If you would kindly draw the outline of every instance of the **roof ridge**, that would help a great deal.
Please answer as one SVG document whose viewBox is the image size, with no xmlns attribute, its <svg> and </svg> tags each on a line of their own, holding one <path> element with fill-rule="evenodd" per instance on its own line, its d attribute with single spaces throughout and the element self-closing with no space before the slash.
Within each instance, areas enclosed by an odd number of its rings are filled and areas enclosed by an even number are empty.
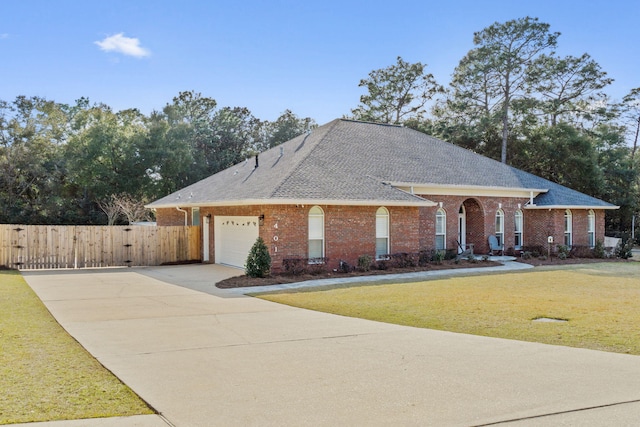
<svg viewBox="0 0 640 427">
<path fill-rule="evenodd" d="M 356 123 L 367 124 L 392 127 L 404 128 L 405 126 L 402 124 L 385 123 L 381 122 L 367 121 L 354 119 L 346 118 L 341 118 L 336 120 Z"/>
<path fill-rule="evenodd" d="M 305 142 L 308 137 L 315 131 L 321 129 L 324 131 L 324 135 L 319 136 L 314 146 L 306 156 L 301 156 L 301 157 L 294 166 L 289 169 L 289 173 L 286 174 L 274 188 L 269 197 L 274 197 L 286 182 L 298 169 L 301 163 L 305 161 L 318 146 L 325 138 L 328 133 L 337 125 L 340 120 L 341 119 L 337 119 L 317 128 L 310 134 L 308 134 L 303 138 L 302 143 L 298 145 L 298 147 L 302 146 Z M 326 127 L 326 130 L 322 129 L 322 128 Z M 279 147 L 277 146 L 272 148 Z"/>
</svg>

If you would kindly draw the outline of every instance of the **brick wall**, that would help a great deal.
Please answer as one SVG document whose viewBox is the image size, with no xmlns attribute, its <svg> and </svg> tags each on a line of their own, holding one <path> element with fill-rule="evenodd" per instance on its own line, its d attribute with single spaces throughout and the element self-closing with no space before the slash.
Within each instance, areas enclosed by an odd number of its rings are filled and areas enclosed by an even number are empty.
<svg viewBox="0 0 640 427">
<path fill-rule="evenodd" d="M 564 244 L 564 233 L 565 229 L 564 222 L 565 209 L 531 209 L 525 211 L 524 224 L 526 236 L 525 245 L 540 245 L 544 247 L 548 245 L 547 240 L 548 236 L 553 236 L 554 243 L 552 249 L 555 251 L 558 245 Z M 589 210 L 585 209 L 571 209 L 572 219 L 572 244 L 575 246 L 589 246 L 588 225 L 588 216 Z M 605 219 L 605 215 L 604 210 L 593 210 L 595 215 L 595 236 L 596 240 L 604 241 Z"/>
<path fill-rule="evenodd" d="M 547 236 L 552 235 L 556 244 L 562 244 L 564 233 L 564 210 L 522 209 L 528 199 L 424 195 L 428 199 L 441 203 L 446 213 L 447 249 L 456 249 L 458 237 L 458 214 L 463 204 L 466 212 L 466 241 L 474 245 L 475 254 L 488 253 L 487 237 L 495 233 L 495 215 L 498 208 L 504 211 L 505 250 L 514 247 L 515 212 L 520 208 L 523 213 L 524 231 L 523 242 L 525 246 L 540 245 L 547 247 Z M 215 260 L 214 216 L 264 216 L 264 223 L 259 228 L 259 234 L 269 247 L 274 271 L 280 271 L 284 258 L 308 258 L 308 216 L 310 205 L 253 205 L 226 207 L 201 207 L 200 212 L 201 218 L 211 214 L 209 248 L 211 263 Z M 375 234 L 376 212 L 379 206 L 334 206 L 322 205 L 325 224 L 325 255 L 329 260 L 329 268 L 337 268 L 341 259 L 355 266 L 360 255 L 375 255 Z M 390 228 L 389 233 L 390 253 L 409 252 L 435 248 L 435 225 L 437 207 L 388 207 Z M 587 224 L 588 210 L 573 210 L 573 245 L 588 245 Z M 157 225 L 183 225 L 185 215 L 175 209 L 157 209 Z M 604 211 L 596 209 L 596 239 L 602 240 L 604 236 Z M 187 221 L 191 224 L 191 210 L 187 209 Z"/>
</svg>

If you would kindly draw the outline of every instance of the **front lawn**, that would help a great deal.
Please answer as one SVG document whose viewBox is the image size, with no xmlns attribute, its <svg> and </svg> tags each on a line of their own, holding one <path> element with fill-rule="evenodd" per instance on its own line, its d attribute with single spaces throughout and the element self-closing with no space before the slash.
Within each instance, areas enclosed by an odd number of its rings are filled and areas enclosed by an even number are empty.
<svg viewBox="0 0 640 427">
<path fill-rule="evenodd" d="M 303 308 L 397 324 L 456 332 L 640 355 L 640 263 L 595 263 L 557 267 L 542 267 L 523 272 L 452 278 L 400 284 L 341 287 L 325 290 L 311 290 L 259 295 L 260 298 Z M 566 322 L 535 322 L 539 318 L 567 320 Z"/>
<path fill-rule="evenodd" d="M 44 421 L 152 414 L 152 410 L 125 385 L 99 363 L 58 324 L 19 273 L 0 270 L 0 424 L 22 423 Z"/>
</svg>

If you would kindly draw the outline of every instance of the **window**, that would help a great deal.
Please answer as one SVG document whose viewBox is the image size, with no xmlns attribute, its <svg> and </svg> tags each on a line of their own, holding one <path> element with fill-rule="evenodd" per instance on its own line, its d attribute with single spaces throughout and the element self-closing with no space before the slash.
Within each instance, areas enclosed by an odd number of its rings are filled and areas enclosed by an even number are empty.
<svg viewBox="0 0 640 427">
<path fill-rule="evenodd" d="M 514 243 L 514 249 L 521 249 L 523 245 L 523 215 L 521 210 L 517 210 L 515 213 L 515 220 Z"/>
<path fill-rule="evenodd" d="M 389 253 L 389 213 L 387 209 L 381 206 L 376 213 L 376 259 L 380 259 Z"/>
<path fill-rule="evenodd" d="M 309 223 L 308 231 L 309 235 L 308 242 L 308 258 L 311 260 L 324 257 L 324 211 L 318 206 L 314 206 L 309 210 L 308 225 Z"/>
<path fill-rule="evenodd" d="M 436 211 L 436 225 L 435 229 L 436 239 L 436 250 L 446 250 L 446 212 L 441 208 Z"/>
<path fill-rule="evenodd" d="M 495 225 L 495 235 L 498 241 L 499 248 L 504 246 L 504 213 L 501 209 L 496 212 Z"/>
<path fill-rule="evenodd" d="M 564 217 L 564 245 L 569 247 L 572 246 L 572 215 L 571 211 L 567 209 L 565 212 Z"/>
<path fill-rule="evenodd" d="M 594 247 L 596 242 L 595 237 L 595 214 L 593 210 L 589 210 L 588 213 L 588 237 L 589 245 L 592 249 Z"/>
<path fill-rule="evenodd" d="M 199 207 L 195 207 L 193 208 L 192 209 L 192 225 L 195 226 L 200 226 L 200 211 Z"/>
</svg>

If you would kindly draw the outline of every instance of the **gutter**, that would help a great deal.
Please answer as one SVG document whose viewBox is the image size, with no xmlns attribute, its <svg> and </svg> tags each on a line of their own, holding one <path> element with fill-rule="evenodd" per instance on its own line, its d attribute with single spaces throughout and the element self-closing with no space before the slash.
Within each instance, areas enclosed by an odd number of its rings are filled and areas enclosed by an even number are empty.
<svg viewBox="0 0 640 427">
<path fill-rule="evenodd" d="M 184 225 L 187 226 L 188 226 L 188 212 L 185 210 L 179 208 L 181 207 L 176 206 L 176 210 L 184 213 Z"/>
</svg>

